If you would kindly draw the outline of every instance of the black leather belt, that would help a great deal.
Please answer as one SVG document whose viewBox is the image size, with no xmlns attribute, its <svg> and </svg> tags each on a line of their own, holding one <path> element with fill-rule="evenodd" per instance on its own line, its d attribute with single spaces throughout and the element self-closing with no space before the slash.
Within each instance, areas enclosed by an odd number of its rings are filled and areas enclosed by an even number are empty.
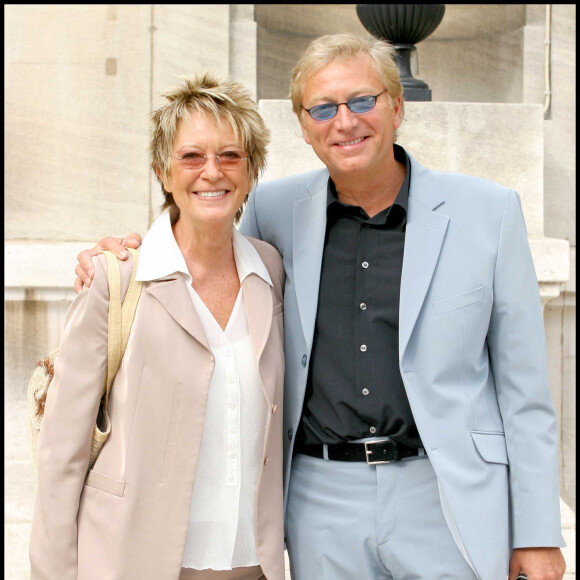
<svg viewBox="0 0 580 580">
<path fill-rule="evenodd" d="M 373 440 L 362 443 L 344 443 L 328 445 L 328 460 L 359 462 L 365 461 L 370 465 L 388 463 L 392 461 L 399 461 L 406 458 L 424 454 L 424 449 L 413 448 L 388 438 Z M 313 457 L 324 458 L 324 447 L 321 443 L 316 445 L 301 445 L 296 450 L 297 453 L 301 453 Z"/>
</svg>

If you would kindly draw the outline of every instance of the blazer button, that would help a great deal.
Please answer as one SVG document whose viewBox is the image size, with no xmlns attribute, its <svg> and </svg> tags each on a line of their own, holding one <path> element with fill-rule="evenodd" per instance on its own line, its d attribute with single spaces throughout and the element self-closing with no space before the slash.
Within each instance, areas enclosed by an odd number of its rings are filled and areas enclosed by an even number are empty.
<svg viewBox="0 0 580 580">
<path fill-rule="evenodd" d="M 268 457 L 266 456 L 264 460 L 264 465 L 267 465 L 268 461 Z"/>
<path fill-rule="evenodd" d="M 305 354 L 302 358 L 302 364 L 305 368 L 307 364 L 307 357 Z"/>
<path fill-rule="evenodd" d="M 288 431 L 288 438 L 290 441 L 293 437 L 293 430 L 291 427 Z"/>
<path fill-rule="evenodd" d="M 275 403 L 272 407 L 272 414 L 274 414 L 276 412 L 277 406 Z"/>
</svg>

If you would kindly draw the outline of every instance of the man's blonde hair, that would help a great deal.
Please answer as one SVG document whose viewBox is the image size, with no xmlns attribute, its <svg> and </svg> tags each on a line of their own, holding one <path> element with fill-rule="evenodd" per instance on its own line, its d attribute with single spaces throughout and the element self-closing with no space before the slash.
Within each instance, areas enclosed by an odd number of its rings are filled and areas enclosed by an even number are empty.
<svg viewBox="0 0 580 580">
<path fill-rule="evenodd" d="M 394 58 L 395 51 L 389 43 L 373 37 L 366 38 L 360 37 L 352 33 L 336 33 L 322 36 L 312 41 L 305 51 L 292 71 L 289 96 L 292 102 L 293 110 L 302 125 L 302 99 L 305 81 L 311 76 L 335 60 L 347 59 L 367 54 L 372 60 L 374 66 L 384 86 L 387 90 L 387 96 L 390 106 L 393 107 L 393 101 L 401 95 L 401 113 L 404 114 L 403 88 L 400 82 L 399 73 Z"/>
<path fill-rule="evenodd" d="M 174 142 L 179 119 L 188 119 L 190 112 L 213 117 L 218 127 L 225 121 L 230 125 L 242 149 L 248 155 L 247 168 L 252 188 L 266 167 L 267 146 L 270 140 L 270 131 L 266 126 L 250 93 L 242 84 L 234 81 L 222 79 L 209 72 L 182 77 L 183 81 L 181 85 L 170 89 L 161 95 L 168 101 L 151 114 L 152 132 L 150 145 L 151 165 L 162 187 L 165 199 L 162 209 L 169 207 L 177 208 L 172 194 L 164 189 L 161 177 L 169 177 Z M 248 195 L 243 204 L 236 214 L 235 222 L 240 220 Z"/>
</svg>

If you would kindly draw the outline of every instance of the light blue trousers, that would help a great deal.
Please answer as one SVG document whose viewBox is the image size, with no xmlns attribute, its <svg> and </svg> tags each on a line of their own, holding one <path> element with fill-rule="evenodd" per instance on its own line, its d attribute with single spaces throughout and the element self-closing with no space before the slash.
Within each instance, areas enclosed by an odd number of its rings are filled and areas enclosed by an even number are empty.
<svg viewBox="0 0 580 580">
<path fill-rule="evenodd" d="M 445 521 L 441 506 L 435 474 L 427 456 L 409 458 L 402 461 L 372 466 L 359 462 L 330 461 L 297 454 L 293 460 L 288 499 L 286 539 L 293 580 L 478 580 L 458 549 Z"/>
</svg>

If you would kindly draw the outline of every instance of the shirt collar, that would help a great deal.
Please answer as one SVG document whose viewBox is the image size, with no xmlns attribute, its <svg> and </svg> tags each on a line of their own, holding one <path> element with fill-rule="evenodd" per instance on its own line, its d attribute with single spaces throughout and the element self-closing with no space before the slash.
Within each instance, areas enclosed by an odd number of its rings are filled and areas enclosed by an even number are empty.
<svg viewBox="0 0 580 580">
<path fill-rule="evenodd" d="M 233 230 L 233 244 L 235 261 L 241 284 L 246 277 L 252 274 L 256 274 L 271 286 L 273 285 L 267 269 L 259 255 L 256 249 L 249 240 L 234 227 Z"/>
<path fill-rule="evenodd" d="M 395 144 L 393 145 L 395 159 L 400 162 L 405 164 L 405 177 L 402 185 L 393 204 L 401 206 L 405 210 L 405 214 L 408 210 L 408 205 L 411 171 L 410 159 L 404 148 L 399 145 Z M 329 176 L 327 192 L 327 209 L 332 203 L 336 203 L 347 206 L 338 200 L 335 186 L 331 178 Z"/>
<path fill-rule="evenodd" d="M 170 217 L 170 210 L 166 209 L 155 221 L 147 233 L 140 248 L 140 253 L 136 279 L 140 281 L 152 281 L 176 273 L 182 273 L 190 284 L 192 280 L 185 259 L 174 237 Z M 233 241 L 234 257 L 241 284 L 246 277 L 252 274 L 256 274 L 269 284 L 273 285 L 267 269 L 253 245 L 234 227 L 233 232 Z"/>
</svg>

